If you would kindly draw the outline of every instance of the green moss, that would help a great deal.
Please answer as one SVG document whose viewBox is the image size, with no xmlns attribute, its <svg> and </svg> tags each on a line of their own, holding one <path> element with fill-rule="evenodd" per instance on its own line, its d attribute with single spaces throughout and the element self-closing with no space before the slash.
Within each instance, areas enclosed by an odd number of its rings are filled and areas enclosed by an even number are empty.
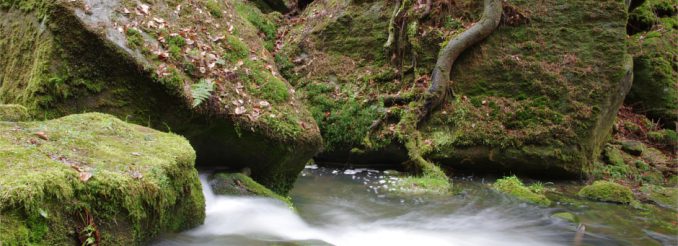
<svg viewBox="0 0 678 246">
<path fill-rule="evenodd" d="M 549 206 L 551 202 L 544 194 L 544 189 L 535 189 L 539 187 L 536 187 L 533 189 L 524 185 L 522 181 L 515 176 L 511 176 L 498 179 L 492 186 L 493 188 L 499 191 L 515 197 L 520 200 L 530 202 L 542 206 Z"/>
<path fill-rule="evenodd" d="M 222 7 L 218 0 L 207 0 L 205 3 L 205 5 L 212 16 L 220 18 L 223 16 L 222 11 Z"/>
<path fill-rule="evenodd" d="M 186 140 L 176 135 L 161 133 L 147 128 L 126 123 L 114 117 L 96 113 L 69 116 L 45 122 L 0 123 L 0 169 L 5 175 L 0 180 L 0 219 L 3 224 L 0 228 L 0 241 L 7 242 L 20 238 L 39 245 L 51 245 L 74 244 L 74 237 L 68 231 L 85 226 L 80 219 L 87 211 L 93 217 L 102 236 L 102 244 L 138 244 L 149 240 L 163 232 L 174 232 L 201 224 L 204 218 L 204 201 L 196 171 L 193 167 L 195 154 Z M 91 178 L 83 182 L 82 174 L 91 174 Z M 12 225 L 9 231 L 4 225 Z"/>
<path fill-rule="evenodd" d="M 229 46 L 229 52 L 225 53 L 223 57 L 226 61 L 236 62 L 244 59 L 248 57 L 250 53 L 248 46 L 235 36 L 231 35 L 226 36 L 226 41 Z"/>
<path fill-rule="evenodd" d="M 664 207 L 671 208 L 678 211 L 678 204 L 675 202 L 678 201 L 678 188 L 674 187 L 665 187 L 654 185 L 645 185 L 640 188 L 640 191 L 646 195 L 649 200 L 658 205 Z"/>
<path fill-rule="evenodd" d="M 645 149 L 645 145 L 643 143 L 636 141 L 623 141 L 622 144 L 621 149 L 627 153 L 638 156 L 642 154 Z"/>
<path fill-rule="evenodd" d="M 612 165 L 617 166 L 625 166 L 625 162 L 623 158 L 622 153 L 618 148 L 614 146 L 609 145 L 605 147 L 604 154 L 605 157 L 607 162 Z"/>
<path fill-rule="evenodd" d="M 271 129 L 271 130 L 279 134 L 285 138 L 292 139 L 301 134 L 303 130 L 300 125 L 299 119 L 292 115 L 287 115 L 284 114 L 280 115 L 275 115 L 275 118 L 273 115 L 265 116 L 264 121 Z"/>
<path fill-rule="evenodd" d="M 277 29 L 277 27 L 273 21 L 271 20 L 258 9 L 253 6 L 240 1 L 236 1 L 235 4 L 236 12 L 247 20 L 264 35 L 266 41 L 270 41 L 275 40 Z"/>
<path fill-rule="evenodd" d="M 394 188 L 399 192 L 407 194 L 448 194 L 453 191 L 451 189 L 452 187 L 447 177 L 442 178 L 434 176 L 428 176 L 424 175 L 419 177 L 415 176 L 409 176 L 401 180 L 396 184 Z"/>
<path fill-rule="evenodd" d="M 332 88 L 324 84 L 314 84 L 309 85 L 303 89 L 306 97 L 311 106 L 311 112 L 316 121 L 320 123 L 320 129 L 326 144 L 326 150 L 344 149 L 361 144 L 367 135 L 369 128 L 373 121 L 377 119 L 383 110 L 382 106 L 378 105 L 363 105 L 357 98 L 353 97 L 343 100 L 333 100 L 329 95 L 335 91 Z"/>
<path fill-rule="evenodd" d="M 678 135 L 675 130 L 667 129 L 662 129 L 664 130 L 657 131 L 653 131 L 648 133 L 648 139 L 649 139 L 655 143 L 663 144 L 671 146 L 678 146 Z"/>
<path fill-rule="evenodd" d="M 181 56 L 182 56 L 182 48 L 185 46 L 186 42 L 184 38 L 178 35 L 174 36 L 170 36 L 168 40 L 168 44 L 169 46 L 168 50 L 172 58 L 179 61 L 179 60 L 183 60 Z"/>
<path fill-rule="evenodd" d="M 210 176 L 210 186 L 212 187 L 215 194 L 226 195 L 255 196 L 260 196 L 273 198 L 285 202 L 288 206 L 293 207 L 292 203 L 290 198 L 281 196 L 258 183 L 242 173 L 218 173 Z"/>
<path fill-rule="evenodd" d="M 568 212 L 558 212 L 551 215 L 551 217 L 558 218 L 565 221 L 576 224 L 579 223 L 579 220 L 576 215 L 573 214 Z"/>
<path fill-rule="evenodd" d="M 130 48 L 139 48 L 143 47 L 144 41 L 144 39 L 140 31 L 134 28 L 130 28 L 126 30 L 127 39 L 127 43 Z"/>
<path fill-rule="evenodd" d="M 20 105 L 12 104 L 7 105 L 3 104 L 0 104 L 0 121 L 25 121 L 30 119 L 31 118 L 26 108 Z"/>
<path fill-rule="evenodd" d="M 634 83 L 626 99 L 627 104 L 632 104 L 638 111 L 643 112 L 652 118 L 669 123 L 678 119 L 678 105 L 674 102 L 678 101 L 678 84 L 675 83 L 675 79 L 678 75 L 678 69 L 675 65 L 675 58 L 678 54 L 678 50 L 674 41 L 678 36 L 676 25 L 678 21 L 675 1 L 667 0 L 648 0 L 631 12 L 629 18 L 629 30 L 632 35 L 630 49 L 634 57 Z"/>
<path fill-rule="evenodd" d="M 619 203 L 625 204 L 629 204 L 635 201 L 632 191 L 628 188 L 622 185 L 613 182 L 607 181 L 596 181 L 592 184 L 584 187 L 578 192 L 578 196 L 591 200 L 597 201 Z"/>
</svg>

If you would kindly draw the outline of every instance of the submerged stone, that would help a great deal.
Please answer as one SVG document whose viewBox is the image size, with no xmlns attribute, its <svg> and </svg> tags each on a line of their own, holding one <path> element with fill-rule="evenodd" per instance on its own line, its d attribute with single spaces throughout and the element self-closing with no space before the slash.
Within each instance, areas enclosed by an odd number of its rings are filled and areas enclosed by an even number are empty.
<svg viewBox="0 0 678 246">
<path fill-rule="evenodd" d="M 514 197 L 520 200 L 530 202 L 542 206 L 549 206 L 552 202 L 542 193 L 538 193 L 534 191 L 527 186 L 523 184 L 523 182 L 515 176 L 510 176 L 498 180 L 491 186 L 496 190 L 505 193 Z"/>
<path fill-rule="evenodd" d="M 629 204 L 635 201 L 633 193 L 629 188 L 619 184 L 613 182 L 607 181 L 596 181 L 592 184 L 584 187 L 578 192 L 578 196 L 583 197 L 590 200 L 597 201 L 617 203 Z"/>
<path fill-rule="evenodd" d="M 279 195 L 248 177 L 248 176 L 242 173 L 217 173 L 209 177 L 209 184 L 215 194 L 222 195 L 245 196 L 258 196 L 274 198 L 286 203 L 292 208 L 292 204 L 290 199 Z"/>
<path fill-rule="evenodd" d="M 578 220 L 577 216 L 572 213 L 568 212 L 558 212 L 553 214 L 550 216 L 556 218 L 572 223 L 579 223 L 579 218 Z"/>
<path fill-rule="evenodd" d="M 205 217 L 205 205 L 197 172 L 194 167 L 195 153 L 187 141 L 182 137 L 123 122 L 113 116 L 96 113 L 87 113 L 39 122 L 0 122 L 0 217 L 0 245 L 87 245 L 84 241 L 92 241 L 102 245 L 137 245 L 147 242 L 162 233 L 184 230 L 202 224 Z"/>
</svg>

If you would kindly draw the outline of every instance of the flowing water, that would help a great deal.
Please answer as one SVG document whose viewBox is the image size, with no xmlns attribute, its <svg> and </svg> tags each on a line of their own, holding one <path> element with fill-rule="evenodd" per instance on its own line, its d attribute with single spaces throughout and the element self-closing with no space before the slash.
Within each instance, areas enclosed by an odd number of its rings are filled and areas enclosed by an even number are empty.
<svg viewBox="0 0 678 246">
<path fill-rule="evenodd" d="M 458 195 L 442 196 L 414 196 L 398 195 L 393 192 L 392 183 L 398 178 L 376 170 L 358 169 L 341 170 L 308 166 L 301 174 L 291 194 L 296 210 L 289 209 L 283 202 L 267 198 L 239 197 L 214 195 L 202 177 L 207 206 L 205 224 L 195 229 L 174 235 L 168 235 L 155 245 L 351 245 L 418 245 L 422 246 L 447 245 L 678 245 L 678 240 L 675 235 L 662 234 L 653 222 L 623 206 L 597 203 L 575 204 L 560 203 L 554 208 L 542 208 L 520 202 L 490 190 L 483 179 L 455 178 L 454 183 L 459 191 Z M 577 234 L 577 225 L 550 216 L 557 211 L 569 211 L 577 215 L 586 227 L 585 232 Z M 675 222 L 675 214 L 671 214 L 667 220 Z"/>
</svg>

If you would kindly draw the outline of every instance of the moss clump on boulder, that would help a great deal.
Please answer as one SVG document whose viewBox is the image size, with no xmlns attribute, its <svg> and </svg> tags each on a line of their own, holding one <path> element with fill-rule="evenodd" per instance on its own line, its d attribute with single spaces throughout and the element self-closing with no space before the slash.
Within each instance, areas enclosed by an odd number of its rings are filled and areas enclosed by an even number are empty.
<svg viewBox="0 0 678 246">
<path fill-rule="evenodd" d="M 586 171 L 592 161 L 597 157 L 609 135 L 615 115 L 631 85 L 632 59 L 627 53 L 626 36 L 627 7 L 623 2 L 586 0 L 566 1 L 512 1 L 505 3 L 524 15 L 524 19 L 512 24 L 504 23 L 486 39 L 463 53 L 455 63 L 451 76 L 455 95 L 417 127 L 428 149 L 423 158 L 464 171 L 508 171 L 539 175 L 546 173 L 555 176 L 575 177 Z M 281 64 L 291 68 L 286 73 L 307 101 L 329 147 L 319 161 L 367 164 L 404 162 L 408 155 L 391 154 L 402 150 L 403 143 L 397 139 L 397 122 L 402 121 L 404 108 L 410 106 L 393 107 L 392 96 L 412 100 L 426 91 L 440 47 L 480 18 L 482 4 L 467 4 L 458 2 L 444 15 L 433 15 L 422 19 L 410 18 L 394 33 L 402 33 L 393 49 L 383 49 L 388 37 L 389 21 L 394 7 L 381 1 L 318 1 L 302 12 L 300 16 L 308 21 L 290 28 L 283 40 L 285 45 L 278 55 Z M 417 13 L 416 4 L 405 4 L 405 13 Z M 383 123 L 376 129 L 370 128 L 375 121 Z M 447 22 L 458 24 L 440 26 Z M 356 147 L 363 151 L 351 151 Z"/>
<path fill-rule="evenodd" d="M 201 165 L 227 165 L 231 168 L 251 167 L 253 179 L 282 194 L 289 191 L 298 173 L 322 145 L 318 128 L 310 113 L 297 98 L 293 89 L 275 68 L 274 59 L 268 49 L 277 28 L 271 16 L 263 14 L 249 2 L 240 0 L 179 2 L 175 1 L 97 1 L 84 4 L 78 1 L 26 0 L 0 0 L 0 33 L 8 33 L 0 41 L 0 103 L 16 103 L 26 106 L 30 114 L 37 118 L 53 118 L 71 114 L 91 111 L 108 113 L 131 122 L 181 134 L 187 138 L 195 148 Z M 262 149 L 270 150 L 267 155 L 259 154 Z M 266 37 L 260 37 L 259 32 L 265 33 Z"/>
<path fill-rule="evenodd" d="M 545 190 L 541 189 L 535 189 L 531 187 L 526 186 L 522 181 L 515 176 L 511 176 L 509 177 L 505 177 L 496 181 L 491 187 L 496 190 L 509 195 L 515 197 L 520 200 L 530 202 L 542 206 L 549 206 L 552 202 L 543 194 Z"/>
<path fill-rule="evenodd" d="M 673 209 L 678 211 L 678 187 L 665 187 L 654 185 L 647 184 L 642 186 L 640 190 L 646 197 L 650 201 L 662 207 Z"/>
<path fill-rule="evenodd" d="M 7 105 L 3 104 L 0 104 L 0 121 L 10 121 L 14 122 L 19 121 L 25 121 L 31 118 L 30 117 L 26 108 L 20 105 L 12 104 Z"/>
<path fill-rule="evenodd" d="M 619 184 L 613 182 L 607 181 L 596 181 L 592 184 L 584 187 L 578 192 L 578 196 L 591 200 L 596 201 L 609 202 L 616 203 L 629 204 L 635 202 L 635 199 L 633 193 L 629 188 Z"/>
<path fill-rule="evenodd" d="M 645 150 L 645 146 L 642 142 L 636 141 L 623 141 L 622 144 L 621 149 L 625 152 L 636 156 L 640 156 L 643 152 Z"/>
<path fill-rule="evenodd" d="M 579 219 L 577 216 L 572 213 L 568 212 L 559 212 L 552 214 L 551 217 L 556 218 L 572 223 L 579 223 Z"/>
<path fill-rule="evenodd" d="M 619 148 L 617 146 L 609 145 L 605 147 L 604 154 L 606 162 L 612 165 L 617 166 L 622 166 L 626 165 L 624 160 L 623 155 Z"/>
<path fill-rule="evenodd" d="M 630 13 L 628 28 L 631 35 L 630 50 L 634 57 L 634 79 L 633 86 L 625 101 L 650 117 L 672 126 L 678 119 L 678 68 L 675 60 L 678 55 L 678 46 L 676 42 L 678 38 L 678 18 L 675 0 L 647 0 Z"/>
<path fill-rule="evenodd" d="M 205 216 L 205 205 L 197 172 L 194 167 L 195 153 L 187 141 L 182 137 L 123 122 L 113 116 L 96 113 L 87 113 L 41 122 L 0 122 L 0 195 L 0 242 L 6 245 L 66 245 L 83 244 L 85 240 L 100 239 L 99 245 L 139 245 L 162 233 L 183 230 L 202 224 Z"/>
<path fill-rule="evenodd" d="M 253 180 L 243 173 L 216 173 L 209 178 L 209 184 L 215 194 L 224 195 L 254 196 L 270 197 L 284 202 L 292 208 L 292 204 L 290 198 L 281 196 Z"/>
</svg>

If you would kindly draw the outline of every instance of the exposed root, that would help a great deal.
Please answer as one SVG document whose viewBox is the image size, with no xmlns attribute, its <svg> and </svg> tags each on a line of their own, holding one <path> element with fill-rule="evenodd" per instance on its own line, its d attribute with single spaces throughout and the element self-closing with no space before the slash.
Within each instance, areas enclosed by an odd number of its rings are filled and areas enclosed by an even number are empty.
<svg viewBox="0 0 678 246">
<path fill-rule="evenodd" d="M 422 120 L 434 109 L 442 104 L 451 88 L 450 83 L 450 74 L 453 64 L 462 52 L 489 36 L 497 27 L 500 23 L 503 11 L 502 6 L 502 0 L 485 0 L 483 16 L 476 24 L 453 39 L 440 51 L 436 64 L 433 71 L 431 84 L 427 92 L 426 101 L 423 106 L 423 113 L 420 120 Z"/>
<path fill-rule="evenodd" d="M 390 48 L 393 43 L 395 39 L 395 23 L 400 10 L 401 10 L 401 0 L 396 0 L 395 5 L 394 3 L 394 8 L 393 12 L 389 21 L 388 30 L 388 37 L 386 42 L 384 45 L 385 48 Z"/>
<path fill-rule="evenodd" d="M 502 0 L 485 0 L 483 17 L 473 26 L 450 41 L 440 52 L 432 74 L 430 87 L 423 93 L 410 93 L 404 96 L 389 96 L 381 98 L 386 106 L 403 105 L 407 104 L 396 127 L 396 136 L 400 142 L 404 144 L 408 152 L 409 161 L 404 164 L 414 167 L 420 175 L 408 179 L 404 184 L 403 190 L 415 190 L 415 192 L 435 193 L 448 192 L 452 186 L 449 179 L 442 169 L 424 158 L 431 147 L 422 138 L 421 133 L 418 129 L 419 123 L 429 115 L 431 111 L 441 105 L 448 94 L 452 94 L 450 83 L 450 72 L 454 63 L 462 52 L 489 36 L 501 22 L 503 13 Z M 384 47 L 390 47 L 395 40 L 394 33 L 395 23 L 403 9 L 407 4 L 407 0 L 398 0 L 389 25 L 389 38 Z M 513 9 L 509 7 L 508 20 L 517 23 L 524 21 L 524 16 Z M 389 119 L 388 114 L 371 124 L 370 131 L 372 131 Z M 430 12 L 430 1 L 426 2 L 425 16 Z M 414 22 L 412 28 L 416 28 L 418 23 Z M 408 36 L 415 32 L 408 31 Z"/>
</svg>

